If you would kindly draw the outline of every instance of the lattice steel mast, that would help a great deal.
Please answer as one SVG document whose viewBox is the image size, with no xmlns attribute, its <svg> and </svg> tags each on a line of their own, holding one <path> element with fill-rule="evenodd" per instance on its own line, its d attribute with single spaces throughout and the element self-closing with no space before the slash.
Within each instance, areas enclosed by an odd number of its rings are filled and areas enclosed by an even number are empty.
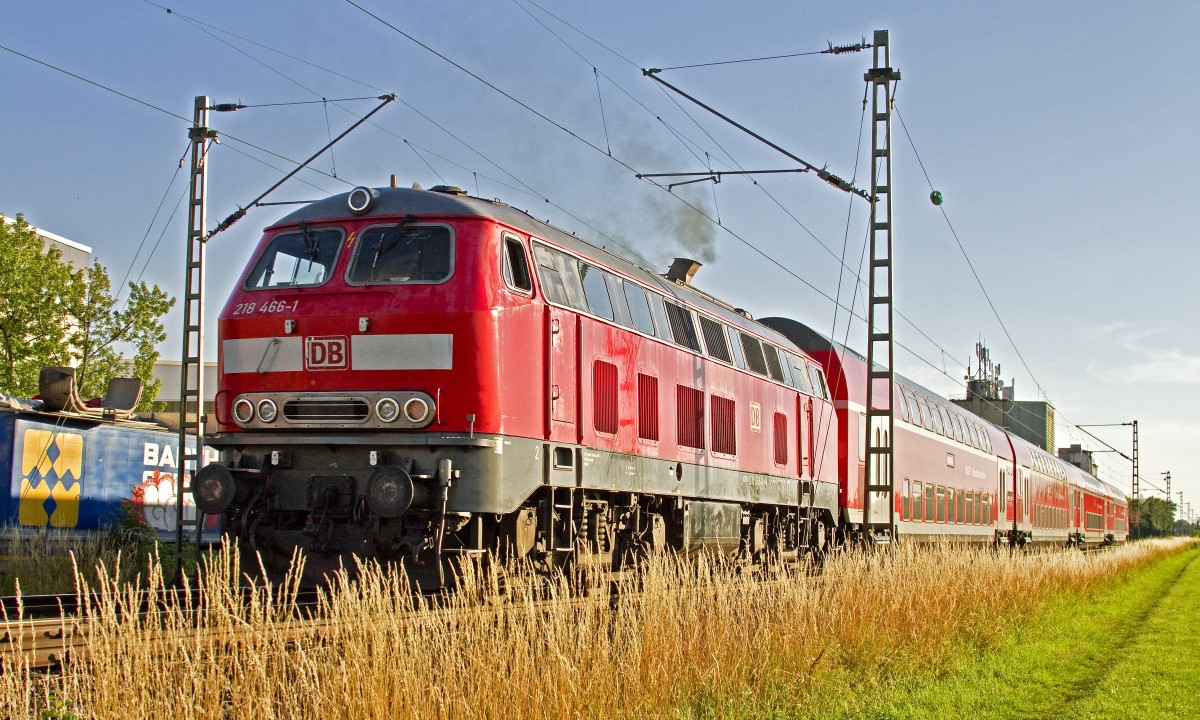
<svg viewBox="0 0 1200 720">
<path fill-rule="evenodd" d="M 194 528 L 197 555 L 199 551 L 203 521 L 198 509 L 192 519 L 187 519 L 184 512 L 185 474 L 199 470 L 204 450 L 205 421 L 204 410 L 203 354 L 204 266 L 206 232 L 207 150 L 209 141 L 216 139 L 216 132 L 208 128 L 209 100 L 208 96 L 196 96 L 193 125 L 188 132 L 191 143 L 191 166 L 183 312 L 183 335 L 181 361 L 179 423 L 176 483 L 175 574 L 179 578 L 183 565 L 185 528 Z"/>
<path fill-rule="evenodd" d="M 892 258 L 893 244 L 891 134 L 893 84 L 900 80 L 900 72 L 891 67 L 888 31 L 878 30 L 874 33 L 872 69 L 865 74 L 872 99 L 871 207 L 868 292 L 868 323 L 866 409 L 866 474 L 863 498 L 863 541 L 867 543 L 889 543 L 896 537 L 893 464 L 894 411 L 893 263 Z"/>
</svg>

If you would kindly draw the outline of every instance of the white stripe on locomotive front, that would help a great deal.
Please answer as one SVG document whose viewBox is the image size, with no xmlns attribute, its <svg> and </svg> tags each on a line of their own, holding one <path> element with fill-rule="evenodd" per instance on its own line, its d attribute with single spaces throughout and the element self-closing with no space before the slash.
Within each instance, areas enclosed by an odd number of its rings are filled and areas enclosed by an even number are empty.
<svg viewBox="0 0 1200 720">
<path fill-rule="evenodd" d="M 356 335 L 351 337 L 350 368 L 355 370 L 452 370 L 453 334 L 395 334 L 390 335 Z M 268 337 L 264 338 L 228 339 L 223 341 L 221 355 L 224 373 L 240 373 L 295 372 L 304 370 L 303 343 L 301 337 Z"/>
</svg>

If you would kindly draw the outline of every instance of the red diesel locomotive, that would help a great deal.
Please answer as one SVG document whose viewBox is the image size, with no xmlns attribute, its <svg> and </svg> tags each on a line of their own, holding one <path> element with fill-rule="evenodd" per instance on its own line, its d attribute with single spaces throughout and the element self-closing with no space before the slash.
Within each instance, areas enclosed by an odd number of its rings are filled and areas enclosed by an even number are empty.
<svg viewBox="0 0 1200 720">
<path fill-rule="evenodd" d="M 443 581 L 443 567 L 456 556 L 487 553 L 524 557 L 549 568 L 582 557 L 618 565 L 631 555 L 658 547 L 788 557 L 825 538 L 837 520 L 837 466 L 821 460 L 834 416 L 822 370 L 786 339 L 733 308 L 690 287 L 686 270 L 668 279 L 572 237 L 508 206 L 467 196 L 457 189 L 360 189 L 301 208 L 269 229 L 221 316 L 217 436 L 210 439 L 223 458 L 200 472 L 193 486 L 199 508 L 225 516 L 225 529 L 275 567 L 302 548 L 315 575 L 355 555 L 400 561 L 425 587 Z"/>
<path fill-rule="evenodd" d="M 424 589 L 442 585 L 447 567 L 463 556 L 519 557 L 547 570 L 586 560 L 618 566 L 651 549 L 707 550 L 757 561 L 793 557 L 854 534 L 861 517 L 861 401 L 865 386 L 865 361 L 790 319 L 761 322 L 691 286 L 696 264 L 681 260 L 663 277 L 502 204 L 468 196 L 454 187 L 430 189 L 362 188 L 305 206 L 269 228 L 221 315 L 217 435 L 209 439 L 222 458 L 199 471 L 192 487 L 199 509 L 223 516 L 225 529 L 276 573 L 300 548 L 313 579 L 358 555 L 402 563 Z M 899 380 L 896 455 L 898 535 L 1013 542 L 1123 540 L 1123 499 L 1092 479 L 978 419 L 970 419 L 927 391 Z"/>
</svg>

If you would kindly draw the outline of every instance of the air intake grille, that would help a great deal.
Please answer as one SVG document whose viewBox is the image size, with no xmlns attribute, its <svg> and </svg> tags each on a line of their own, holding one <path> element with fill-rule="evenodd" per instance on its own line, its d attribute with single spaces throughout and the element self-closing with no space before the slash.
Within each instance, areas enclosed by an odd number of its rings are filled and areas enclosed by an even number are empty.
<svg viewBox="0 0 1200 720">
<path fill-rule="evenodd" d="M 298 398 L 286 401 L 283 406 L 283 415 L 286 420 L 292 422 L 360 422 L 366 420 L 370 414 L 369 405 L 365 400 L 358 398 Z"/>
</svg>

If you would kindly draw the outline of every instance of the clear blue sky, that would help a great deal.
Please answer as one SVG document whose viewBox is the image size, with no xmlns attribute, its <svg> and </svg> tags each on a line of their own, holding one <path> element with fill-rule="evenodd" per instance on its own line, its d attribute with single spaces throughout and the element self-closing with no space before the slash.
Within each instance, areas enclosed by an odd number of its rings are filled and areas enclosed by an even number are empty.
<svg viewBox="0 0 1200 720">
<path fill-rule="evenodd" d="M 696 284 L 758 316 L 789 315 L 829 332 L 843 241 L 849 267 L 858 267 L 868 208 L 806 174 L 702 183 L 675 192 L 722 222 L 719 227 L 632 173 L 730 168 L 783 169 L 795 164 L 689 107 L 686 113 L 638 69 L 808 52 L 891 30 L 894 65 L 903 73 L 896 104 L 917 152 L 897 122 L 895 137 L 897 306 L 917 327 L 898 321 L 900 371 L 942 393 L 961 396 L 963 367 L 983 339 L 1022 399 L 1049 397 L 1059 412 L 1058 442 L 1098 445 L 1067 424 L 1141 422 L 1142 478 L 1159 485 L 1165 470 L 1200 512 L 1200 464 L 1196 452 L 1200 349 L 1192 287 L 1200 254 L 1193 212 L 1200 153 L 1192 130 L 1200 113 L 1193 47 L 1200 9 L 1196 3 L 894 3 L 562 2 L 515 0 L 453 5 L 362 0 L 362 6 L 567 129 L 562 130 L 346 2 L 195 2 L 118 0 L 6 4 L 0 44 L 190 120 L 194 95 L 251 105 L 396 94 L 401 98 L 323 158 L 268 200 L 313 200 L 361 184 L 452 184 L 520 207 L 601 244 L 625 243 L 661 268 L 676 253 L 700 252 L 679 239 L 686 233 L 713 251 Z M 188 122 L 0 50 L 0 211 L 90 246 L 117 282 L 126 272 L 180 293 L 186 210 L 179 206 L 186 170 L 174 175 L 185 148 Z M 662 75 L 805 159 L 867 186 L 869 171 L 857 157 L 867 53 L 834 57 L 824 55 L 669 71 Z M 210 227 L 278 179 L 290 165 L 247 144 L 299 161 L 375 105 L 360 100 L 244 110 L 210 120 L 225 140 L 210 156 Z M 262 229 L 288 209 L 263 207 L 209 244 L 209 315 L 214 318 Z M 940 210 L 931 205 L 918 154 L 988 295 L 981 292 Z M 1108 452 L 1101 476 L 1128 487 L 1129 465 Z M 1093 431 L 1128 454 L 1127 428 Z M 849 306 L 853 274 L 843 274 L 842 303 Z M 849 343 L 862 348 L 863 325 L 853 323 Z M 178 334 L 172 334 L 163 355 L 177 356 Z"/>
</svg>

